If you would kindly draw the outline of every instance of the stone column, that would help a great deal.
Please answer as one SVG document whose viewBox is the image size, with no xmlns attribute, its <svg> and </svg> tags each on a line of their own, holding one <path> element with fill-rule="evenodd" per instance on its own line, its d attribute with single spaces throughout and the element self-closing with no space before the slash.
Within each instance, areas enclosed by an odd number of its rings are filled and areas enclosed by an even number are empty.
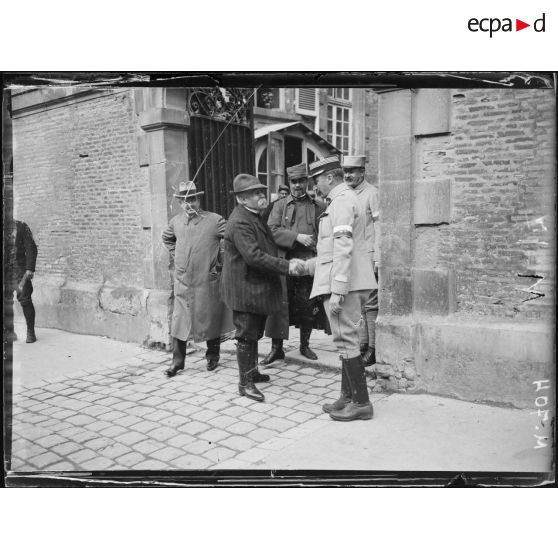
<svg viewBox="0 0 558 558">
<path fill-rule="evenodd" d="M 169 270 L 169 254 L 162 242 L 161 235 L 171 217 L 171 206 L 176 186 L 189 178 L 188 139 L 189 115 L 186 108 L 186 94 L 183 88 L 136 89 L 136 105 L 141 131 L 139 137 L 139 152 L 140 166 L 148 166 L 149 190 L 143 201 L 142 222 L 143 230 L 149 230 L 151 235 L 152 254 L 144 259 L 144 286 L 151 290 L 147 303 L 147 310 L 151 320 L 149 342 L 168 344 L 168 318 L 171 284 Z"/>
</svg>

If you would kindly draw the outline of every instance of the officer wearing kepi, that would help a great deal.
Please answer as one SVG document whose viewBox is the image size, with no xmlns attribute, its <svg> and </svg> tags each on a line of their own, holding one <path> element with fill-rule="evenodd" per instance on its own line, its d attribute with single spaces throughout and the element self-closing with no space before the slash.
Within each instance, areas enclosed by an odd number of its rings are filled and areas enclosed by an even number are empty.
<svg viewBox="0 0 558 558">
<path fill-rule="evenodd" d="M 366 216 L 366 240 L 369 257 L 373 265 L 376 282 L 378 280 L 377 269 L 379 262 L 379 239 L 380 235 L 379 226 L 379 193 L 377 188 L 366 181 L 365 176 L 365 156 L 344 156 L 342 162 L 344 174 L 344 182 L 353 189 L 362 205 Z M 362 324 L 359 331 L 361 352 L 365 366 L 371 366 L 376 362 L 375 349 L 375 326 L 378 313 L 378 288 L 376 287 L 371 292 L 362 309 Z"/>
<path fill-rule="evenodd" d="M 317 258 L 305 261 L 305 271 L 314 276 L 313 288 L 310 297 L 323 295 L 325 309 L 330 323 L 333 336 L 342 364 L 341 394 L 337 401 L 323 406 L 323 410 L 329 413 L 332 419 L 341 421 L 364 420 L 373 418 L 373 408 L 369 398 L 364 366 L 359 347 L 358 326 L 361 320 L 361 308 L 370 295 L 370 291 L 377 286 L 366 245 L 366 216 L 357 196 L 351 187 L 343 183 L 343 172 L 337 159 L 327 158 L 310 163 L 310 175 L 314 178 L 318 194 L 325 198 L 327 207 L 320 220 L 317 249 Z"/>
</svg>

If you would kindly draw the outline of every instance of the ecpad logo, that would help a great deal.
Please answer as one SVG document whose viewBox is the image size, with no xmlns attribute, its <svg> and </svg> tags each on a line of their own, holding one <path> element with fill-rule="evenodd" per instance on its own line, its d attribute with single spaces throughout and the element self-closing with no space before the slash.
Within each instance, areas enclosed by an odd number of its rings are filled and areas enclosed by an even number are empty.
<svg viewBox="0 0 558 558">
<path fill-rule="evenodd" d="M 484 18 L 480 19 L 472 18 L 468 22 L 468 29 L 472 32 L 489 32 L 489 36 L 491 39 L 493 34 L 500 31 L 505 32 L 510 32 L 514 31 L 511 18 Z M 536 19 L 533 24 L 533 28 L 535 32 L 545 32 L 545 13 L 543 13 L 541 18 Z M 520 31 L 532 25 L 516 18 L 515 21 L 515 31 Z"/>
</svg>

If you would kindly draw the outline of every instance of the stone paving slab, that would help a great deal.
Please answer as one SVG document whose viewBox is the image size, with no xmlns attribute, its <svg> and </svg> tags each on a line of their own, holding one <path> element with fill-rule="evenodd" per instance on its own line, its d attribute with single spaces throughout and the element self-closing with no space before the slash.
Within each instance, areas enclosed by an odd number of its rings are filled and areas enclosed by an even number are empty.
<svg viewBox="0 0 558 558">
<path fill-rule="evenodd" d="M 14 395 L 14 439 L 12 468 L 19 472 L 43 470 L 115 470 L 219 468 L 224 462 L 228 465 L 243 462 L 252 466 L 271 452 L 304 434 L 306 430 L 295 430 L 301 424 L 322 415 L 321 406 L 289 397 L 303 386 L 322 388 L 329 386 L 329 397 L 337 396 L 336 376 L 334 372 L 286 362 L 270 371 L 273 378 L 271 384 L 262 384 L 261 389 L 270 397 L 263 404 L 238 396 L 236 363 L 233 355 L 223 351 L 220 365 L 214 373 L 205 371 L 205 358 L 189 358 L 186 370 L 171 379 L 166 378 L 160 368 L 153 368 L 152 364 L 167 361 L 170 356 L 148 351 L 119 362 L 113 360 L 104 369 L 97 367 L 90 373 L 84 369 L 58 380 Z M 287 436 L 273 445 L 268 443 L 282 435 Z M 275 393 L 267 393 L 269 387 L 276 387 Z"/>
</svg>

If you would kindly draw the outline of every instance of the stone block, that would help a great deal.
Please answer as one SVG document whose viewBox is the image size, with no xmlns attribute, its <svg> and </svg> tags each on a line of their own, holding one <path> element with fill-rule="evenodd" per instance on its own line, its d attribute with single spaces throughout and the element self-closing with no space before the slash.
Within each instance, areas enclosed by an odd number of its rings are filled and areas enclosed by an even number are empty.
<svg viewBox="0 0 558 558">
<path fill-rule="evenodd" d="M 380 178 L 383 186 L 385 180 L 403 180 L 410 179 L 411 173 L 411 138 L 406 136 L 384 138 L 380 136 Z"/>
<path fill-rule="evenodd" d="M 404 270 L 381 267 L 380 295 L 379 297 L 380 303 L 380 313 L 386 312 L 390 314 L 400 315 L 412 313 L 412 291 L 411 278 Z"/>
<path fill-rule="evenodd" d="M 411 271 L 413 296 L 413 312 L 426 313 L 436 315 L 445 315 L 455 311 L 456 301 L 455 275 L 453 270 L 443 269 L 428 269 L 414 268 Z"/>
<path fill-rule="evenodd" d="M 139 166 L 141 167 L 149 165 L 150 160 L 149 155 L 149 144 L 148 137 L 144 134 L 140 134 L 142 135 L 138 135 L 138 154 Z"/>
<path fill-rule="evenodd" d="M 411 136 L 411 92 L 408 90 L 401 90 L 381 94 L 379 98 L 379 132 L 381 137 L 398 136 Z"/>
<path fill-rule="evenodd" d="M 389 224 L 383 224 L 380 239 L 380 249 L 382 266 L 394 268 L 410 268 L 411 262 L 411 227 L 407 225 L 390 226 Z"/>
<path fill-rule="evenodd" d="M 379 196 L 381 211 L 381 222 L 387 224 L 396 223 L 409 224 L 411 220 L 411 180 L 409 178 L 405 180 L 392 180 L 382 183 L 382 187 L 379 192 Z"/>
<path fill-rule="evenodd" d="M 423 135 L 449 133 L 450 129 L 451 90 L 447 89 L 421 89 L 416 91 L 413 97 L 413 135 Z"/>
<path fill-rule="evenodd" d="M 103 310 L 119 314 L 127 314 L 135 317 L 142 309 L 142 290 L 128 287 L 103 287 L 99 294 L 99 304 Z"/>
<path fill-rule="evenodd" d="M 441 227 L 416 227 L 415 230 L 413 252 L 414 263 L 415 267 L 426 268 L 436 268 L 439 264 L 439 256 L 441 244 Z"/>
<path fill-rule="evenodd" d="M 440 180 L 418 180 L 415 184 L 414 221 L 415 225 L 427 224 L 428 225 L 444 223 L 449 223 L 451 218 L 451 183 L 449 179 L 444 179 Z"/>
<path fill-rule="evenodd" d="M 158 108 L 153 108 L 140 114 L 139 119 L 140 125 L 143 129 L 148 131 L 157 130 L 170 127 L 181 128 L 186 128 L 190 126 L 190 121 L 188 111 L 174 108 L 166 108 L 156 107 Z"/>
</svg>

